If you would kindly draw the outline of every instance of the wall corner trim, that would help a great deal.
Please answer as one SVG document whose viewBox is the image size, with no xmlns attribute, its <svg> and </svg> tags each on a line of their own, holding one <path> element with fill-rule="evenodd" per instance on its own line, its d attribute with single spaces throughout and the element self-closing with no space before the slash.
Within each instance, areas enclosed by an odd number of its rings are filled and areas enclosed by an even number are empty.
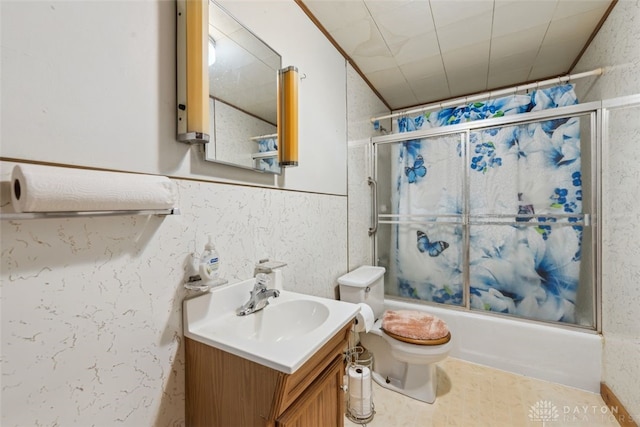
<svg viewBox="0 0 640 427">
<path fill-rule="evenodd" d="M 601 396 L 605 403 L 609 408 L 612 414 L 617 420 L 621 427 L 638 427 L 638 425 L 631 415 L 622 404 L 610 388 L 603 382 L 601 382 L 600 392 Z"/>
</svg>

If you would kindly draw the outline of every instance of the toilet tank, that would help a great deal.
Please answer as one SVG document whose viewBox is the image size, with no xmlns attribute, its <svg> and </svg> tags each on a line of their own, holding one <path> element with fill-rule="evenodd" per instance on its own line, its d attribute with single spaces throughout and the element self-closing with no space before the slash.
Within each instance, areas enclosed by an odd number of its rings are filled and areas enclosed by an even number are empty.
<svg viewBox="0 0 640 427">
<path fill-rule="evenodd" d="M 355 303 L 365 303 L 372 309 L 375 319 L 379 319 L 384 312 L 384 278 L 385 268 L 374 266 L 362 266 L 338 278 L 338 282 L 340 291 L 340 300 Z"/>
</svg>

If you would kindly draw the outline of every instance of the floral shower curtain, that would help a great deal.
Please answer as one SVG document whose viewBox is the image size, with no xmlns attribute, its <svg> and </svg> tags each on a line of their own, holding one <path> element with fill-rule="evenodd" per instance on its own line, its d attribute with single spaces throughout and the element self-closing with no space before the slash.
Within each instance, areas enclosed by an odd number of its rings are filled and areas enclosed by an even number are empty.
<svg viewBox="0 0 640 427">
<path fill-rule="evenodd" d="M 462 306 L 465 277 L 469 278 L 471 308 L 501 312 L 541 320 L 575 322 L 575 301 L 580 272 L 582 226 L 577 224 L 582 212 L 582 186 L 580 144 L 580 118 L 574 117 L 525 124 L 471 131 L 468 146 L 467 164 L 463 164 L 464 139 L 458 134 L 406 141 L 398 145 L 392 170 L 395 181 L 392 202 L 396 213 L 405 218 L 421 218 L 393 225 L 391 270 L 397 280 L 387 292 L 400 296 Z M 518 95 L 446 109 L 412 118 L 398 119 L 398 131 L 404 132 L 576 104 L 577 100 L 571 84 Z M 469 225 L 463 225 L 462 220 L 465 210 L 469 215 Z M 468 242 L 468 259 L 463 253 Z M 468 176 L 468 185 L 464 185 L 464 176 Z"/>
</svg>

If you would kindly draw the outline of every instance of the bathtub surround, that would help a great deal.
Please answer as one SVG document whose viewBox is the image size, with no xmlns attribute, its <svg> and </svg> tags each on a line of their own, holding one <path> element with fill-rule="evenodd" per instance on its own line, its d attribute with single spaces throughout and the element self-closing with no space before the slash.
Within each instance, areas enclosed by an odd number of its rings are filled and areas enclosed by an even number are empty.
<svg viewBox="0 0 640 427">
<path fill-rule="evenodd" d="M 371 265 L 374 261 L 372 257 L 372 244 L 373 238 L 368 235 L 368 229 L 371 225 L 371 189 L 367 182 L 367 178 L 373 175 L 371 160 L 372 148 L 370 137 L 381 134 L 382 130 L 376 130 L 370 120 L 372 116 L 388 113 L 385 106 L 374 93 L 370 91 L 364 81 L 351 65 L 347 64 L 348 163 L 349 255 L 349 271 L 361 265 Z M 390 120 L 384 120 L 378 125 L 390 130 Z"/>
<path fill-rule="evenodd" d="M 636 421 L 640 420 L 640 366 L 638 359 L 640 352 L 640 289 L 638 282 L 639 273 L 640 233 L 637 223 L 640 212 L 640 201 L 638 167 L 640 160 L 640 147 L 637 143 L 640 137 L 640 106 L 611 111 L 609 119 L 607 145 L 603 147 L 602 178 L 603 182 L 602 261 L 602 332 L 604 339 L 603 353 L 602 380 L 618 398 Z M 582 102 L 626 96 L 640 93 L 640 0 L 620 0 L 575 68 L 575 72 L 590 70 L 595 64 L 606 67 L 604 76 L 586 79 L 585 84 L 577 86 L 577 95 Z"/>
</svg>

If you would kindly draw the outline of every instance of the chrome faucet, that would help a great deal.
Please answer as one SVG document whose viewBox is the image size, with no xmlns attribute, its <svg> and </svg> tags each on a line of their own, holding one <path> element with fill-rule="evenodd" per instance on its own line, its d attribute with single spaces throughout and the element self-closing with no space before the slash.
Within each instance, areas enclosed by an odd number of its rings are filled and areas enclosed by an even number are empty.
<svg viewBox="0 0 640 427">
<path fill-rule="evenodd" d="M 267 289 L 267 285 L 269 281 L 268 276 L 263 272 L 256 272 L 256 281 L 253 289 L 250 293 L 250 300 L 236 310 L 236 314 L 239 316 L 243 316 L 254 313 L 263 309 L 269 304 L 268 298 L 273 297 L 279 297 L 280 292 L 276 289 Z M 257 266 L 255 271 L 258 271 Z"/>
</svg>

